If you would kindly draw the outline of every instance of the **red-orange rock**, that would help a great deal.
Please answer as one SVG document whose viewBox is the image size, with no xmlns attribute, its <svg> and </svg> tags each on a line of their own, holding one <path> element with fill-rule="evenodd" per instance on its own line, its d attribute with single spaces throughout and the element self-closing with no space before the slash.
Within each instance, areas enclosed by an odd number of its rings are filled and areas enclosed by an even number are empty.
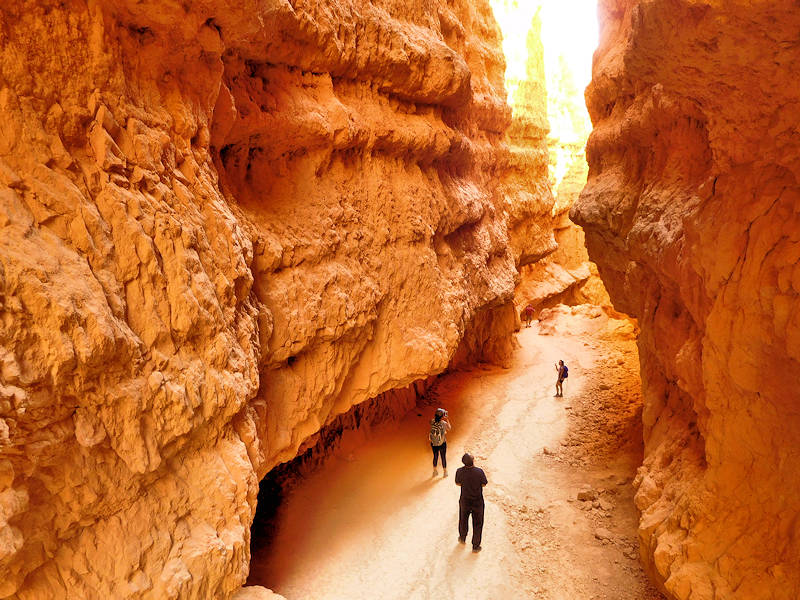
<svg viewBox="0 0 800 600">
<path fill-rule="evenodd" d="M 796 125 L 800 116 L 800 95 L 793 68 L 800 58 L 797 36 L 800 15 L 794 2 L 604 0 L 600 2 L 602 33 L 587 98 L 595 128 L 588 145 L 589 182 L 571 216 L 585 228 L 590 255 L 598 265 L 616 307 L 638 317 L 642 332 L 639 343 L 645 399 L 645 461 L 637 481 L 637 504 L 641 510 L 640 537 L 648 568 L 672 599 L 794 599 L 800 597 L 800 454 L 800 419 L 798 412 L 800 369 L 800 146 Z"/>
<path fill-rule="evenodd" d="M 351 405 L 441 371 L 450 363 L 507 352 L 515 322 L 512 300 L 519 256 L 531 253 L 521 241 L 511 250 L 510 230 L 523 225 L 526 214 L 510 215 L 494 182 L 509 167 L 504 137 L 508 123 L 498 29 L 484 0 L 252 0 L 229 2 L 7 0 L 0 7 L 0 565 L 0 598 L 230 598 L 248 574 L 249 535 L 259 476 L 294 454 L 304 441 Z"/>
</svg>

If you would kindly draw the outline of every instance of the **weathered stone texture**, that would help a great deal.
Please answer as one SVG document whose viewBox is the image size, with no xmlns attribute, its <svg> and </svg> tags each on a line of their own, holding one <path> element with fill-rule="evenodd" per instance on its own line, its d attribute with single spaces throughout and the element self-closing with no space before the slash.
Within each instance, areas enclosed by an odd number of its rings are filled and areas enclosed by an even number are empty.
<svg viewBox="0 0 800 600">
<path fill-rule="evenodd" d="M 517 257 L 529 252 L 521 243 L 511 250 L 508 233 L 528 216 L 509 213 L 493 181 L 509 167 L 503 136 L 509 123 L 497 29 L 486 2 L 461 0 L 248 0 L 242 3 L 111 0 L 10 0 L 0 10 L 0 598 L 229 598 L 247 575 L 249 533 L 259 478 L 274 464 L 292 457 L 306 439 L 353 404 L 443 370 L 454 357 L 501 356 L 508 348 Z"/>
<path fill-rule="evenodd" d="M 800 417 L 797 384 L 800 379 L 800 142 L 800 93 L 793 69 L 800 59 L 800 16 L 795 2 L 604 0 L 600 2 L 602 34 L 587 98 L 595 128 L 588 145 L 589 182 L 571 216 L 585 228 L 590 255 L 598 265 L 616 307 L 638 317 L 642 332 L 639 343 L 645 399 L 645 461 L 638 480 L 637 503 L 642 512 L 640 535 L 645 563 L 672 599 L 793 599 L 800 596 Z"/>
</svg>

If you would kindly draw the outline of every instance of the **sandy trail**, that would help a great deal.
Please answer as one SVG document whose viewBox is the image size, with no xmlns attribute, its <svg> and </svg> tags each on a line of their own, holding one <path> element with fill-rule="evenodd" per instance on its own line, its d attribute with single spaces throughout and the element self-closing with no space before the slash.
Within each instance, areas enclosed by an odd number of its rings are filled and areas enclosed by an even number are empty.
<svg viewBox="0 0 800 600">
<path fill-rule="evenodd" d="M 598 413 L 592 409 L 599 397 L 595 385 L 604 368 L 617 376 L 602 387 L 625 409 L 599 413 L 637 419 L 635 407 L 631 408 L 630 379 L 621 376 L 621 361 L 635 361 L 632 343 L 607 335 L 615 325 L 604 316 L 561 309 L 542 325 L 520 331 L 520 347 L 511 368 L 485 367 L 440 378 L 430 405 L 411 411 L 401 422 L 379 427 L 373 437 L 351 454 L 334 454 L 321 469 L 300 481 L 278 511 L 274 541 L 252 559 L 250 583 L 260 583 L 293 600 L 421 599 L 436 598 L 500 599 L 515 598 L 641 600 L 661 597 L 649 587 L 634 556 L 636 519 L 630 482 L 638 460 L 636 443 L 604 453 L 603 431 L 613 429 L 629 435 L 619 423 L 588 423 L 588 432 L 575 442 L 574 434 Z M 464 451 L 470 451 L 487 474 L 485 522 L 481 554 L 472 554 L 469 544 L 457 544 L 457 506 L 459 490 L 452 479 Z M 448 436 L 448 478 L 431 478 L 431 455 L 427 437 L 429 420 L 436 405 L 448 408 L 454 428 Z M 555 360 L 562 358 L 571 367 L 564 398 L 554 398 Z M 574 500 L 584 483 L 601 492 L 595 505 Z M 596 456 L 586 456 L 581 446 L 592 437 Z M 604 542 L 596 536 L 599 526 L 611 534 Z M 616 367 L 605 366 L 609 357 L 618 357 Z"/>
</svg>

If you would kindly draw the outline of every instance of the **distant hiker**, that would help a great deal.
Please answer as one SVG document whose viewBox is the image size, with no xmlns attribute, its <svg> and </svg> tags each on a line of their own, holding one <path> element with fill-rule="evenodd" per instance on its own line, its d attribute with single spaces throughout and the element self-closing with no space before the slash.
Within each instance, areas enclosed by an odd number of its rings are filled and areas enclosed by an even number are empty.
<svg viewBox="0 0 800 600">
<path fill-rule="evenodd" d="M 523 312 L 523 317 L 526 323 L 526 327 L 530 327 L 533 317 L 535 310 L 532 305 L 528 304 L 525 308 Z"/>
<path fill-rule="evenodd" d="M 468 518 L 472 515 L 473 534 L 472 539 L 472 552 L 480 552 L 484 514 L 484 502 L 482 489 L 488 482 L 483 470 L 474 466 L 474 458 L 466 452 L 462 458 L 464 466 L 456 470 L 455 483 L 461 487 L 459 503 L 459 522 L 458 526 L 459 536 L 458 543 L 465 543 L 468 530 Z"/>
<path fill-rule="evenodd" d="M 443 471 L 443 477 L 447 477 L 446 448 L 447 450 L 446 438 L 446 434 L 451 428 L 447 411 L 439 407 L 430 423 L 429 439 L 433 453 L 433 470 L 432 477 L 436 477 L 438 474 L 437 464 L 439 455 L 441 456 Z"/>
<path fill-rule="evenodd" d="M 562 385 L 564 380 L 568 377 L 568 367 L 565 365 L 563 360 L 559 360 L 555 367 L 558 373 L 556 387 L 556 393 L 555 397 L 563 397 L 563 389 Z"/>
</svg>

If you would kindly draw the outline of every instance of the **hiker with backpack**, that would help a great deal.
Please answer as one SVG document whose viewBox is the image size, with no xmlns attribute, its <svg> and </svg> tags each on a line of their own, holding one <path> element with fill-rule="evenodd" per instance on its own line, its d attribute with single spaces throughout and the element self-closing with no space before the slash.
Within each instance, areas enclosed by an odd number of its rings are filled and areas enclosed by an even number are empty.
<svg viewBox="0 0 800 600">
<path fill-rule="evenodd" d="M 432 477 L 436 477 L 439 473 L 437 468 L 439 455 L 441 455 L 441 459 L 443 470 L 443 477 L 447 477 L 446 448 L 447 450 L 446 437 L 446 433 L 451 429 L 451 425 L 449 421 L 447 411 L 438 407 L 433 418 L 430 423 L 429 439 L 433 453 L 433 470 Z"/>
<path fill-rule="evenodd" d="M 559 360 L 557 364 L 555 365 L 558 375 L 556 386 L 556 392 L 555 397 L 563 397 L 563 382 L 568 376 L 568 367 L 565 365 L 563 360 Z"/>
</svg>

